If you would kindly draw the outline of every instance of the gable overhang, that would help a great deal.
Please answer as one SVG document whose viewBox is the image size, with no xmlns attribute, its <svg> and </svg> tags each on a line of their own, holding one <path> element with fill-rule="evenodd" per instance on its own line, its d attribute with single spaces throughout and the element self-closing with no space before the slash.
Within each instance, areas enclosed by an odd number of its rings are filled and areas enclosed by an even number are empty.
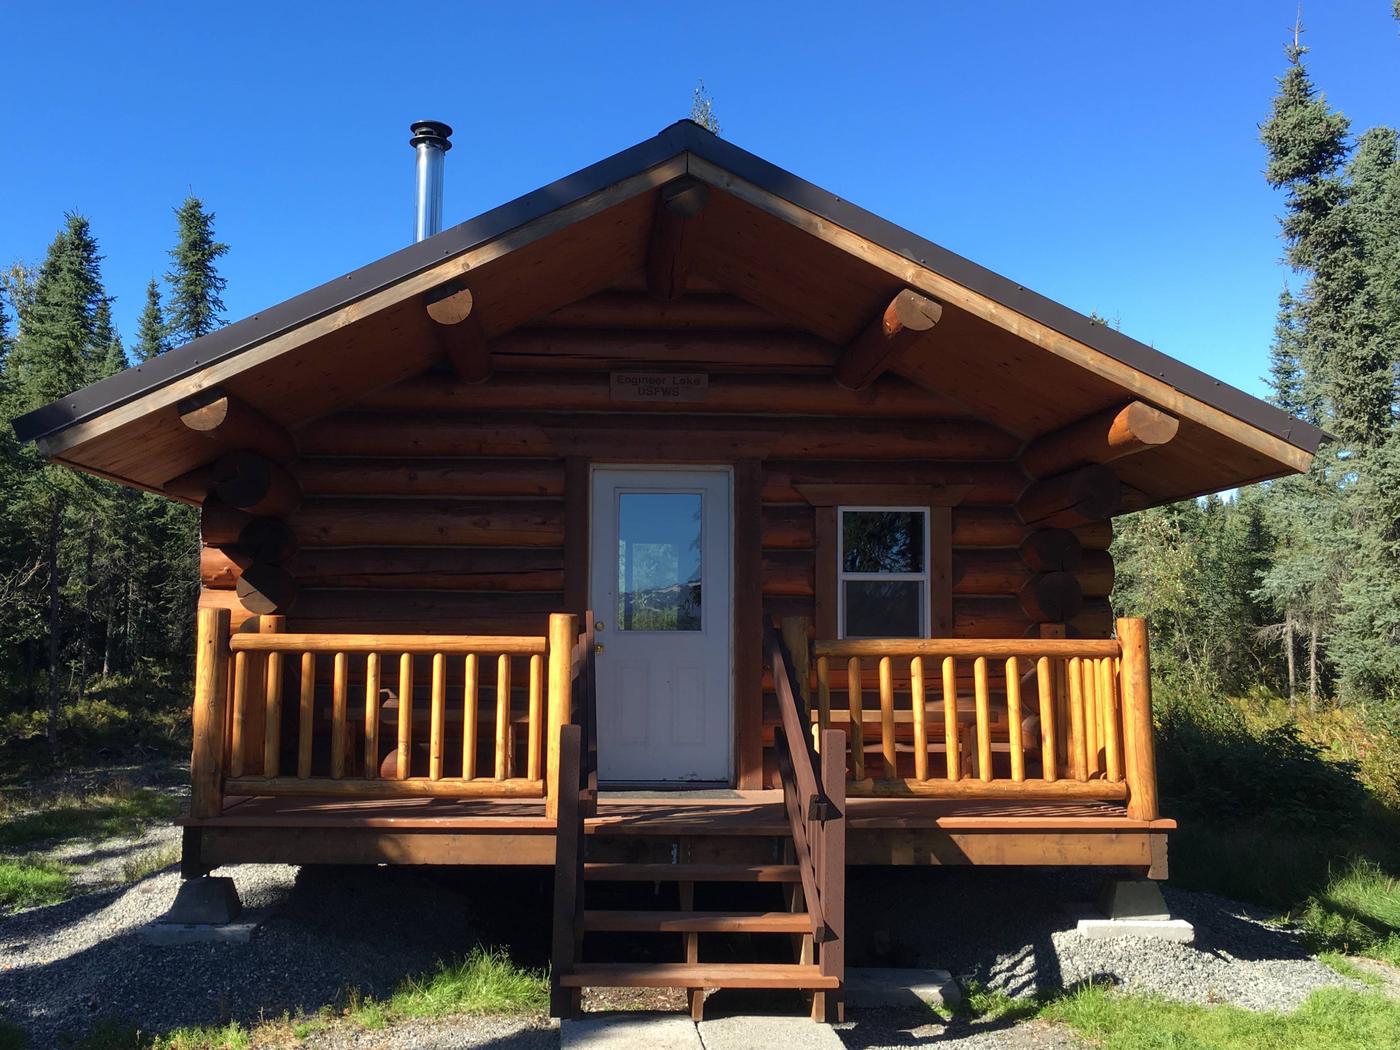
<svg viewBox="0 0 1400 1050">
<path fill-rule="evenodd" d="M 491 304 L 482 314 L 487 337 L 498 338 L 542 313 L 597 291 L 643 256 L 657 189 L 687 175 L 711 186 L 727 208 L 733 236 L 712 251 L 743 253 L 743 232 L 764 243 L 818 245 L 841 287 L 853 287 L 846 315 L 781 300 L 763 305 L 795 311 L 801 324 L 836 347 L 863 327 L 869 307 L 901 288 L 914 288 L 949 307 L 939 333 L 895 365 L 895 371 L 924 386 L 949 393 L 1026 441 L 1124 399 L 1145 401 L 1181 419 L 1184 429 L 1174 448 L 1125 461 L 1126 481 L 1144 505 L 1307 470 L 1322 432 L 1258 399 L 917 236 L 684 121 L 645 142 L 342 277 L 16 419 L 15 432 L 54 460 L 151 490 L 208 458 L 211 452 L 181 429 L 176 405 L 211 388 L 232 389 L 291 429 L 433 365 L 439 355 L 421 305 L 426 293 L 456 280 L 467 282 Z M 712 264 L 738 285 L 764 261 L 716 254 Z M 550 263 L 566 249 L 589 254 L 588 271 Z M 1026 394 L 1013 410 L 1005 392 L 1024 379 Z M 348 347 L 360 347 L 355 369 L 337 368 Z M 795 285 L 806 279 L 801 266 L 788 259 Z M 735 295 L 762 297 L 757 288 L 731 287 Z M 153 465 L 148 456 L 159 444 L 167 458 Z"/>
</svg>

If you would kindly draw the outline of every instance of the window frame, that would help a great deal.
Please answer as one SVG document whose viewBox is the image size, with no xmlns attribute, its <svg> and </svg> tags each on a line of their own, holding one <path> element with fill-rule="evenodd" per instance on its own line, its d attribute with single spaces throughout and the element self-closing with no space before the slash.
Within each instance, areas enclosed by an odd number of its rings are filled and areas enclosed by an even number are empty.
<svg viewBox="0 0 1400 1050">
<path fill-rule="evenodd" d="M 835 546 L 836 620 L 837 638 L 844 639 L 848 637 L 846 619 L 846 583 L 850 581 L 859 582 L 914 582 L 923 584 L 919 590 L 919 633 L 913 637 L 931 638 L 932 611 L 933 551 L 932 541 L 933 517 L 929 505 L 887 505 L 837 504 L 835 508 Z M 918 573 L 866 572 L 849 572 L 845 570 L 844 519 L 846 513 L 907 513 L 920 515 L 923 521 L 923 571 Z"/>
</svg>

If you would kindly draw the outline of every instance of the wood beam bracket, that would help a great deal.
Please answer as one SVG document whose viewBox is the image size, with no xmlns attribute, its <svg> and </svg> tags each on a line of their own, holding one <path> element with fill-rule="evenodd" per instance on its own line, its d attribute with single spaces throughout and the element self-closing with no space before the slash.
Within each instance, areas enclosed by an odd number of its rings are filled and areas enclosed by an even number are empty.
<svg viewBox="0 0 1400 1050">
<path fill-rule="evenodd" d="M 910 289 L 900 291 L 863 332 L 844 349 L 836 364 L 835 379 L 842 386 L 856 390 L 865 388 L 888 369 L 896 359 L 934 327 L 942 317 L 943 305 Z"/>
<path fill-rule="evenodd" d="M 648 292 L 659 301 L 670 302 L 683 297 L 693 265 L 700 234 L 700 224 L 708 200 L 709 188 L 703 181 L 684 175 L 660 188 L 647 256 L 646 273 Z"/>
<path fill-rule="evenodd" d="M 478 383 L 490 377 L 492 370 L 489 346 L 480 324 L 479 314 L 474 309 L 474 295 L 462 281 L 452 280 L 427 292 L 424 297 L 425 310 L 433 323 L 434 335 L 458 376 L 465 382 Z"/>
</svg>

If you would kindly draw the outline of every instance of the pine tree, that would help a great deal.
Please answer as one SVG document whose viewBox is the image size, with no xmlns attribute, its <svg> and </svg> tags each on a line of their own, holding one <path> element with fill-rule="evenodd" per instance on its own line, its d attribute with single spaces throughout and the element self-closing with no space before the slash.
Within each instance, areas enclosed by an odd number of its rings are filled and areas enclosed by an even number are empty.
<svg viewBox="0 0 1400 1050">
<path fill-rule="evenodd" d="M 138 361 L 144 362 L 162 354 L 168 349 L 167 329 L 162 310 L 159 285 L 155 277 L 151 277 L 147 287 L 145 304 L 138 321 L 137 340 L 135 351 Z"/>
<path fill-rule="evenodd" d="M 105 296 L 100 302 L 95 313 L 93 348 L 91 359 L 91 382 L 117 373 L 128 367 L 124 348 L 120 337 L 113 323 L 111 313 L 111 299 Z"/>
<path fill-rule="evenodd" d="M 218 274 L 216 263 L 228 250 L 228 245 L 214 240 L 214 214 L 206 211 L 198 198 L 190 195 L 176 211 L 178 227 L 177 246 L 169 252 L 174 266 L 165 278 L 170 290 L 168 311 L 169 335 L 175 342 L 187 342 L 209 333 L 222 325 L 224 304 L 220 297 L 227 280 Z"/>
</svg>

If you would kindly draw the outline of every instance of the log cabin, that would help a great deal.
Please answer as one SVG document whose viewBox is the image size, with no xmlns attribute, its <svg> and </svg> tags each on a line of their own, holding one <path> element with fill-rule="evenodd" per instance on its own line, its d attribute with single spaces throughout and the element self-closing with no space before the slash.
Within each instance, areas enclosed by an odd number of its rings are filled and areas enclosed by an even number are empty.
<svg viewBox="0 0 1400 1050">
<path fill-rule="evenodd" d="M 420 190 L 418 239 L 411 246 L 20 418 L 15 429 L 54 462 L 201 507 L 203 548 L 193 695 L 192 801 L 184 832 L 183 874 L 193 880 L 229 863 L 539 865 L 554 869 L 553 1010 L 571 1013 L 585 985 L 685 987 L 697 1016 L 708 987 L 788 987 L 810 991 L 814 1017 L 841 1011 L 848 865 L 1089 865 L 1163 879 L 1171 820 L 1158 811 L 1148 641 L 1142 620 L 1112 617 L 1114 515 L 1306 470 L 1321 435 L 1304 422 L 894 225 L 687 122 L 463 224 L 438 232 L 446 125 L 414 124 Z M 701 937 L 736 933 L 792 947 L 791 957 L 742 962 L 701 960 Z M 766 911 L 697 908 L 709 883 L 753 883 L 780 903 Z M 676 961 L 618 962 L 598 933 L 669 936 Z M 650 910 L 618 909 L 610 883 L 670 887 Z"/>
</svg>

